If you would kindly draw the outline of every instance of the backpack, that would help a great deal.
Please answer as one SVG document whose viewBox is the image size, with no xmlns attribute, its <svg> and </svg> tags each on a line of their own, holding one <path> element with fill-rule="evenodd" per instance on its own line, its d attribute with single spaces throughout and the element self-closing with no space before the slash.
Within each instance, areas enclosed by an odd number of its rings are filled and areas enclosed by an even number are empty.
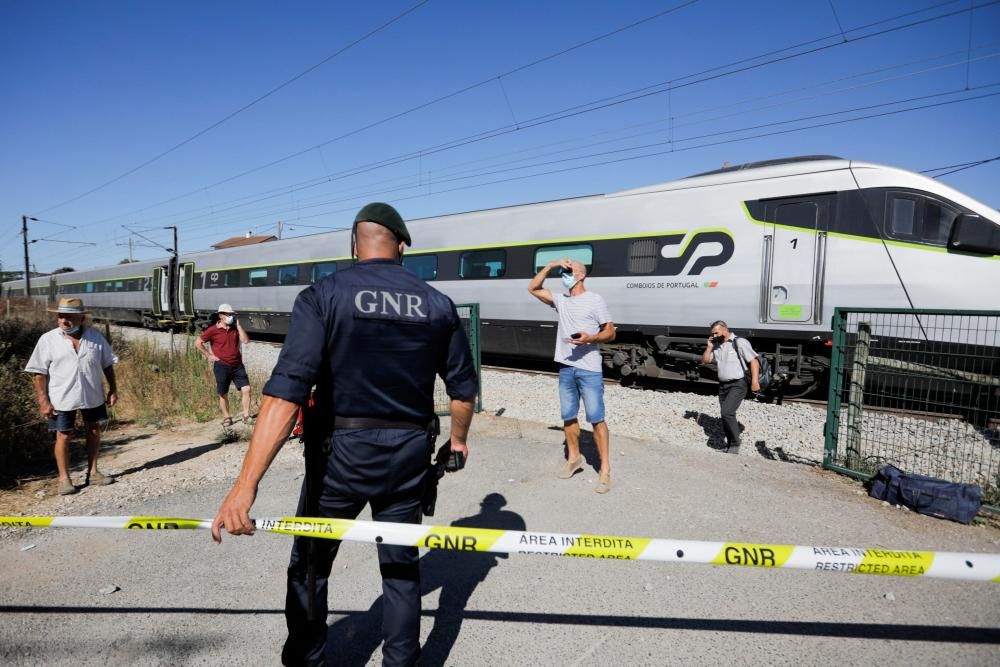
<svg viewBox="0 0 1000 667">
<path fill-rule="evenodd" d="M 759 368 L 758 383 L 762 391 L 772 384 L 773 380 L 773 370 L 766 357 L 762 354 L 758 354 L 756 358 L 759 364 Z M 748 365 L 744 359 L 737 342 L 738 337 L 734 335 L 732 339 L 733 344 L 744 370 L 747 381 L 751 383 L 751 378 Z"/>
<path fill-rule="evenodd" d="M 882 467 L 872 480 L 869 496 L 895 504 L 903 505 L 923 514 L 969 524 L 977 514 L 981 506 L 981 488 L 977 485 L 950 482 L 932 477 L 907 473 L 890 464 Z"/>
</svg>

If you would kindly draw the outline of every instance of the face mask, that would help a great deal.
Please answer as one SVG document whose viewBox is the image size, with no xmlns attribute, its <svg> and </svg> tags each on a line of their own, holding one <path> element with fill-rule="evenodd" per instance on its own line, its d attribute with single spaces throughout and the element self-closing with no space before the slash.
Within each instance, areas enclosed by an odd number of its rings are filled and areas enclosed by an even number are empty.
<svg viewBox="0 0 1000 667">
<path fill-rule="evenodd" d="M 70 328 L 62 330 L 65 335 L 72 335 L 77 333 L 81 329 L 81 325 L 76 325 Z"/>
<path fill-rule="evenodd" d="M 235 319 L 233 316 L 226 316 L 222 319 L 226 325 L 232 325 Z"/>
<path fill-rule="evenodd" d="M 567 289 L 571 289 L 578 282 L 576 277 L 570 273 L 563 273 L 561 277 L 562 282 Z"/>
</svg>

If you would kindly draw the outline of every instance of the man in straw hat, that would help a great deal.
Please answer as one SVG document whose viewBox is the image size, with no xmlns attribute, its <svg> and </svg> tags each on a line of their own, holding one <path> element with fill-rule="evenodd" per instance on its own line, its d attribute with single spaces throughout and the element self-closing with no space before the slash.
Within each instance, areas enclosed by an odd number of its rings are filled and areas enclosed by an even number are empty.
<svg viewBox="0 0 1000 667">
<path fill-rule="evenodd" d="M 47 310 L 57 314 L 57 327 L 41 336 L 25 368 L 25 372 L 33 374 L 40 415 L 48 421 L 48 429 L 56 433 L 55 456 L 58 472 L 58 493 L 64 496 L 78 492 L 69 476 L 69 443 L 74 432 L 77 410 L 81 412 L 85 428 L 88 462 L 85 484 L 106 485 L 113 482 L 113 478 L 98 471 L 97 461 L 101 435 L 100 424 L 108 419 L 107 407 L 117 403 L 117 388 L 113 364 L 118 361 L 107 340 L 93 328 L 84 325 L 85 308 L 81 298 L 61 298 L 57 308 Z M 107 379 L 109 387 L 105 397 L 102 375 Z"/>
</svg>

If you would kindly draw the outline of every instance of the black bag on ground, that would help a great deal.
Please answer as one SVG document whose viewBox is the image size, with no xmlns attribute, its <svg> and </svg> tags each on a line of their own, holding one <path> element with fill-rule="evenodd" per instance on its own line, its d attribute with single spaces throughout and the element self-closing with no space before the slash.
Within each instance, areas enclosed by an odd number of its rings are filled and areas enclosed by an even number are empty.
<svg viewBox="0 0 1000 667">
<path fill-rule="evenodd" d="M 877 499 L 908 507 L 922 514 L 956 521 L 967 524 L 976 516 L 982 504 L 980 486 L 951 482 L 927 476 L 907 473 L 892 465 L 885 465 L 873 478 L 869 495 Z"/>
</svg>

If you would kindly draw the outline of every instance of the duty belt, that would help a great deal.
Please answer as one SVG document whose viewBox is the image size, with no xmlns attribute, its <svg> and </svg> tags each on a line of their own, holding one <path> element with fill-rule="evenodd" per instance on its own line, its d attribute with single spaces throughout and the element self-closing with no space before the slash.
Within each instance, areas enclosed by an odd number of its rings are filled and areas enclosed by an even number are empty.
<svg viewBox="0 0 1000 667">
<path fill-rule="evenodd" d="M 428 430 L 429 422 L 420 423 L 409 421 L 399 421 L 376 418 L 360 417 L 347 417 L 335 416 L 333 426 L 334 430 L 357 429 L 401 429 L 425 431 Z"/>
</svg>

